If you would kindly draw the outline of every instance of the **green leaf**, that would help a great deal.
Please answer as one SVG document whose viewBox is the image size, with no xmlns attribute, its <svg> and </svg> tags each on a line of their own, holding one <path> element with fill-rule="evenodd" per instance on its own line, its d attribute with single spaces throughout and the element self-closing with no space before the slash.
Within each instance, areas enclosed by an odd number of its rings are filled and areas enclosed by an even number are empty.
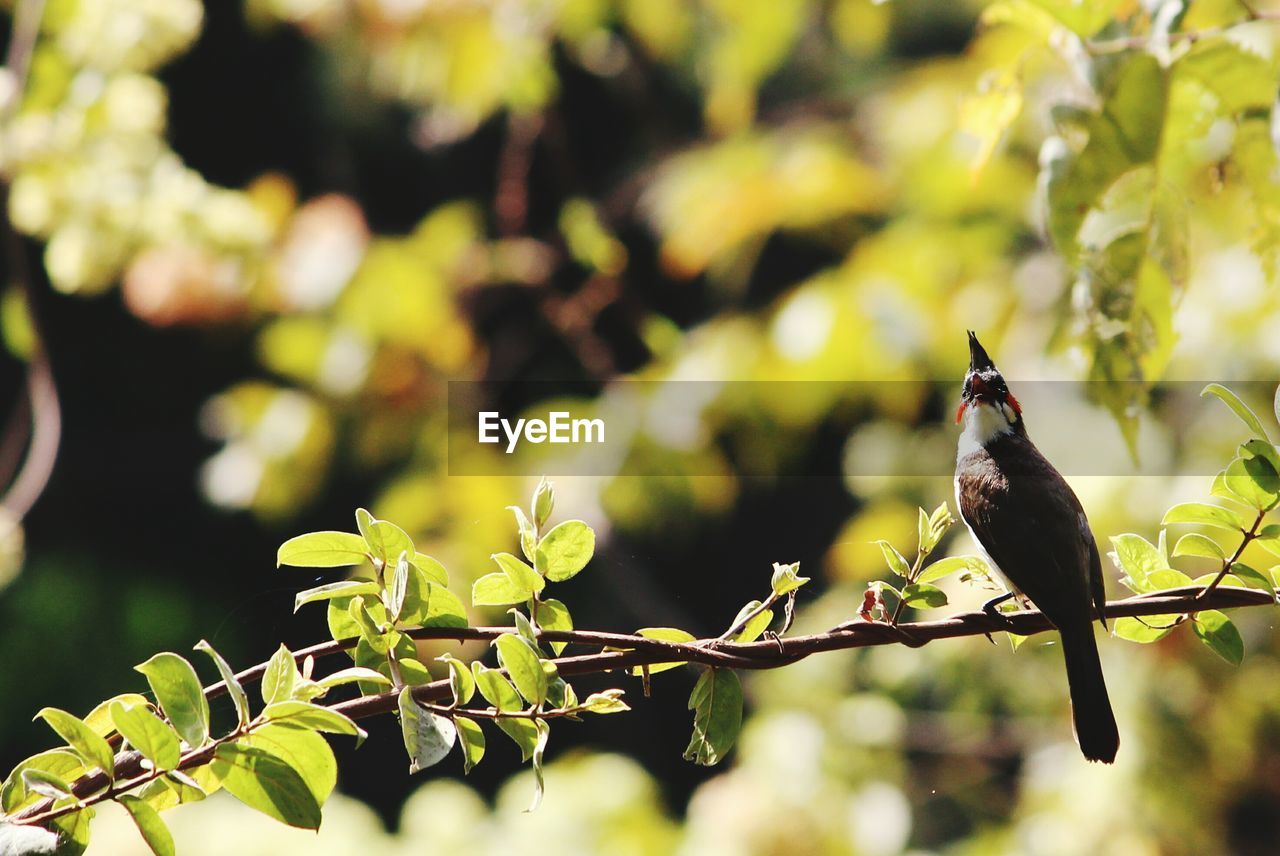
<svg viewBox="0 0 1280 856">
<path fill-rule="evenodd" d="M 453 593 L 444 586 L 432 580 L 416 566 L 411 566 L 401 620 L 405 625 L 428 627 L 468 627 L 468 619 L 464 605 Z"/>
<path fill-rule="evenodd" d="M 1199 524 L 1235 531 L 1244 531 L 1244 523 L 1234 511 L 1223 507 L 1205 503 L 1189 502 L 1173 506 L 1165 514 L 1161 524 L 1166 525 L 1178 523 Z"/>
<path fill-rule="evenodd" d="M 474 582 L 472 592 L 473 606 L 509 605 L 522 603 L 529 599 L 530 592 L 517 587 L 505 573 L 497 572 L 482 576 Z"/>
<path fill-rule="evenodd" d="M 1280 385 L 1278 385 L 1273 400 L 1273 411 L 1277 421 L 1280 421 Z"/>
<path fill-rule="evenodd" d="M 1206 610 L 1196 614 L 1193 626 L 1196 636 L 1212 650 L 1228 662 L 1238 666 L 1243 658 L 1243 642 L 1237 629 L 1224 613 L 1216 610 Z"/>
<path fill-rule="evenodd" d="M 771 587 L 773 592 L 778 595 L 783 595 L 799 588 L 809 581 L 809 577 L 802 577 L 798 575 L 799 562 L 787 564 L 775 563 L 771 579 Z"/>
<path fill-rule="evenodd" d="M 1156 546 L 1136 534 L 1127 533 L 1110 538 L 1115 550 L 1109 554 L 1119 570 L 1126 575 L 1125 583 L 1135 590 L 1140 592 L 1149 590 L 1148 575 L 1154 571 L 1164 569 L 1164 563 Z"/>
<path fill-rule="evenodd" d="M 302 775 L 287 762 L 263 748 L 238 741 L 217 745 L 211 766 L 225 789 L 245 804 L 287 825 L 309 829 L 318 829 L 322 818 L 320 804 Z"/>
<path fill-rule="evenodd" d="M 454 720 L 458 741 L 463 752 L 464 760 L 464 773 L 469 773 L 481 760 L 485 752 L 486 742 L 483 730 L 479 723 L 463 716 L 457 716 Z"/>
<path fill-rule="evenodd" d="M 542 528 L 549 519 L 552 513 L 554 505 L 554 490 L 553 483 L 542 477 L 533 494 L 532 506 L 535 524 L 538 529 Z"/>
<path fill-rule="evenodd" d="M 481 694 L 497 711 L 504 712 L 521 711 L 523 707 L 520 697 L 515 688 L 500 671 L 486 668 L 476 660 L 472 665 L 476 686 Z"/>
<path fill-rule="evenodd" d="M 265 751 L 283 761 L 299 775 L 308 788 L 317 804 L 323 805 L 336 786 L 337 763 L 329 743 L 315 731 L 277 723 L 269 723 L 258 728 L 238 741 L 242 745 Z"/>
<path fill-rule="evenodd" d="M 364 594 L 376 594 L 381 590 L 377 583 L 370 581 L 348 580 L 321 585 L 298 593 L 295 597 L 294 613 L 298 611 L 302 605 L 313 602 Z"/>
<path fill-rule="evenodd" d="M 1257 510 L 1264 510 L 1272 508 L 1280 497 L 1280 476 L 1265 458 L 1254 457 L 1252 458 L 1238 458 L 1232 461 L 1224 472 L 1224 480 L 1226 488 L 1241 501 Z"/>
<path fill-rule="evenodd" d="M 734 642 L 745 643 L 755 641 L 768 627 L 772 622 L 774 615 L 773 611 L 767 609 L 752 618 L 733 638 Z M 736 626 L 755 610 L 762 606 L 762 602 L 754 599 L 742 607 L 730 626 Z"/>
<path fill-rule="evenodd" d="M 499 553 L 490 555 L 515 588 L 523 592 L 526 600 L 533 592 L 540 592 L 545 586 L 545 580 L 531 567 L 510 553 Z"/>
<path fill-rule="evenodd" d="M 56 781 L 65 783 L 77 779 L 86 772 L 85 762 L 80 756 L 68 749 L 60 748 L 43 751 L 25 759 L 17 764 L 5 779 L 0 791 L 0 809 L 5 813 L 14 813 L 31 798 L 23 778 L 23 773 L 28 770 L 39 770 L 54 776 Z"/>
<path fill-rule="evenodd" d="M 1118 618 L 1114 621 L 1114 632 L 1117 637 L 1126 640 L 1143 644 L 1154 642 L 1166 636 L 1172 629 L 1171 624 L 1177 619 L 1178 615 L 1158 615 L 1145 617 L 1141 622 L 1136 618 L 1127 616 Z"/>
<path fill-rule="evenodd" d="M 339 567 L 359 564 L 367 558 L 367 548 L 363 539 L 355 534 L 335 531 L 323 531 L 300 535 L 290 539 L 280 546 L 277 555 L 277 566 L 288 565 L 298 567 Z"/>
<path fill-rule="evenodd" d="M 647 638 L 684 644 L 696 641 L 696 637 L 686 631 L 677 628 L 663 627 L 648 627 L 636 630 L 636 635 Z M 650 675 L 676 668 L 685 665 L 687 661 L 675 661 L 647 665 L 647 670 Z M 632 667 L 631 673 L 635 676 L 641 675 L 645 667 Z"/>
<path fill-rule="evenodd" d="M 348 716 L 331 708 L 299 700 L 285 700 L 270 704 L 262 711 L 262 718 L 267 721 L 318 731 L 355 736 L 360 742 L 368 735 Z"/>
<path fill-rule="evenodd" d="M 114 775 L 114 754 L 106 740 L 97 734 L 79 718 L 58 708 L 45 707 L 35 717 L 42 719 L 85 760 L 88 765 L 95 766 L 102 770 L 110 780 Z"/>
<path fill-rule="evenodd" d="M 1280 449 L 1268 442 L 1257 439 L 1250 439 L 1241 445 L 1239 455 L 1248 458 L 1260 458 L 1266 461 L 1274 471 L 1280 472 Z"/>
<path fill-rule="evenodd" d="M 541 652 L 538 647 L 537 633 L 530 619 L 517 608 L 514 607 L 506 611 L 512 616 L 516 630 L 517 635 L 526 641 L 541 656 Z"/>
<path fill-rule="evenodd" d="M 622 700 L 625 691 L 618 689 L 609 689 L 604 691 L 590 694 L 581 704 L 581 708 L 589 712 L 603 715 L 629 711 L 630 707 Z"/>
<path fill-rule="evenodd" d="M 455 704 L 460 706 L 468 703 L 474 695 L 475 689 L 475 679 L 470 667 L 452 654 L 446 653 L 435 659 L 440 662 L 446 663 L 450 672 L 450 685 Z"/>
<path fill-rule="evenodd" d="M 538 570 L 544 574 L 548 580 L 557 582 L 567 580 L 577 575 L 588 564 L 594 553 L 595 543 L 595 533 L 587 524 L 579 520 L 570 520 L 558 524 L 539 541 L 536 555 Z"/>
<path fill-rule="evenodd" d="M 97 704 L 89 714 L 83 718 L 85 723 L 96 735 L 107 737 L 115 730 L 110 711 L 111 705 L 117 701 L 129 705 L 148 704 L 148 699 L 143 695 L 136 693 L 125 693 L 113 697 Z"/>
<path fill-rule="evenodd" d="M 28 768 L 21 771 L 21 780 L 26 790 L 54 800 L 72 798 L 72 788 L 69 782 L 53 773 L 36 768 Z"/>
<path fill-rule="evenodd" d="M 234 705 L 237 712 L 239 724 L 243 725 L 248 723 L 251 717 L 247 695 L 232 669 L 225 659 L 212 647 L 208 641 L 202 639 L 193 649 L 202 652 L 210 657 L 227 687 L 228 694 Z"/>
<path fill-rule="evenodd" d="M 411 570 L 408 553 L 401 553 L 397 560 L 384 594 L 384 604 L 388 612 L 390 621 L 394 623 L 399 620 L 405 601 Z"/>
<path fill-rule="evenodd" d="M 1266 591 L 1275 595 L 1275 586 L 1271 579 L 1257 570 L 1241 562 L 1236 562 L 1231 565 L 1230 573 L 1235 575 L 1248 587 Z"/>
<path fill-rule="evenodd" d="M 538 603 L 538 622 L 543 631 L 573 631 L 573 626 L 572 618 L 565 604 L 557 599 L 549 598 Z M 563 652 L 568 643 L 564 642 L 549 642 L 549 646 L 553 653 L 557 656 Z"/>
<path fill-rule="evenodd" d="M 170 652 L 162 652 L 134 668 L 146 677 L 149 685 L 162 711 L 189 746 L 196 747 L 203 745 L 209 736 L 209 707 L 201 684 L 193 667 L 185 658 Z"/>
<path fill-rule="evenodd" d="M 1215 383 L 1209 383 L 1201 392 L 1201 396 L 1212 395 L 1223 401 L 1232 411 L 1249 429 L 1253 436 L 1270 443 L 1267 432 L 1254 412 L 1233 392 L 1221 384 Z"/>
<path fill-rule="evenodd" d="M 743 701 L 740 679 L 733 670 L 721 668 L 711 668 L 703 672 L 690 697 L 688 706 L 695 711 L 693 733 L 690 742 L 683 755 L 684 759 L 705 766 L 712 766 L 720 762 L 735 743 L 741 728 Z"/>
<path fill-rule="evenodd" d="M 173 727 L 158 717 L 145 705 L 132 706 L 117 702 L 112 705 L 111 715 L 116 728 L 128 742 L 159 769 L 170 770 L 178 765 L 180 758 L 180 739 Z"/>
<path fill-rule="evenodd" d="M 429 581 L 442 586 L 448 586 L 449 578 L 447 570 L 443 564 L 431 556 L 418 552 L 413 557 L 412 564 L 424 573 Z"/>
<path fill-rule="evenodd" d="M 292 654 L 286 646 L 282 644 L 268 661 L 261 682 L 260 689 L 263 702 L 268 705 L 291 698 L 299 676 L 295 660 Z"/>
<path fill-rule="evenodd" d="M 376 519 L 364 509 L 358 509 L 356 513 L 358 527 L 369 552 L 374 559 L 381 562 L 384 568 L 391 566 L 396 562 L 402 553 L 406 553 L 410 556 L 416 556 L 416 549 L 411 539 L 401 528 L 390 522 Z"/>
<path fill-rule="evenodd" d="M 142 800 L 134 796 L 124 795 L 115 799 L 129 813 L 148 847 L 157 856 L 175 856 L 176 850 L 172 836 L 164 822 L 153 808 Z"/>
<path fill-rule="evenodd" d="M 1215 541 L 1200 533 L 1190 533 L 1179 538 L 1174 547 L 1172 557 L 1199 557 L 1216 559 L 1220 561 L 1225 559 L 1225 553 L 1220 545 Z"/>
<path fill-rule="evenodd" d="M 90 823 L 96 813 L 93 807 L 87 807 L 53 820 L 49 824 L 59 833 L 59 845 L 54 856 L 80 856 L 88 847 L 90 831 Z"/>
<path fill-rule="evenodd" d="M 529 703 L 536 705 L 545 701 L 548 687 L 548 678 L 537 652 L 524 640 L 514 634 L 502 634 L 495 642 L 500 663 L 507 671 L 516 688 Z"/>
<path fill-rule="evenodd" d="M 365 642 L 378 654 L 385 654 L 389 648 L 390 644 L 389 634 L 383 633 L 380 621 L 374 618 L 369 604 L 365 600 L 363 595 L 352 599 L 348 608 L 348 612 L 359 628 L 361 639 Z M 371 605 L 385 616 L 385 611 L 380 602 L 375 602 Z"/>
<path fill-rule="evenodd" d="M 879 546 L 890 571 L 903 579 L 907 579 L 910 573 L 910 566 L 902 555 L 886 540 L 878 540 L 873 542 Z"/>
<path fill-rule="evenodd" d="M 918 551 L 922 554 L 928 554 L 936 544 L 932 528 L 930 524 L 929 516 L 923 508 L 918 508 L 917 534 L 918 538 Z"/>
<path fill-rule="evenodd" d="M 934 582 L 958 571 L 967 571 L 985 575 L 990 573 L 985 561 L 978 557 L 965 555 L 961 556 L 947 557 L 934 562 L 923 568 L 917 580 L 921 584 Z"/>
<path fill-rule="evenodd" d="M 497 725 L 519 748 L 521 752 L 522 762 L 528 761 L 533 755 L 537 747 L 539 736 L 539 730 L 530 718 L 502 718 L 497 720 Z"/>
<path fill-rule="evenodd" d="M 162 812 L 178 806 L 204 800 L 208 794 L 221 789 L 221 783 L 208 764 L 186 772 L 172 771 L 156 779 L 138 791 L 136 795 L 158 812 Z"/>
<path fill-rule="evenodd" d="M 316 682 L 326 690 L 341 685 L 356 682 L 366 682 L 386 686 L 392 685 L 390 679 L 378 672 L 365 667 L 353 666 L 333 673 L 320 679 Z"/>
<path fill-rule="evenodd" d="M 1170 569 L 1162 569 L 1152 572 L 1147 578 L 1150 590 L 1156 591 L 1174 589 L 1185 587 L 1192 585 L 1192 579 L 1187 575 L 1179 571 Z"/>
<path fill-rule="evenodd" d="M 410 759 L 410 775 L 432 766 L 445 758 L 457 738 L 457 728 L 451 719 L 424 709 L 413 700 L 410 688 L 406 687 L 400 692 L 398 705 L 405 747 Z"/>
<path fill-rule="evenodd" d="M 356 598 L 349 596 L 342 596 L 330 600 L 327 609 L 327 623 L 332 638 L 336 641 L 360 637 L 360 626 L 350 615 L 350 605 Z"/>
<path fill-rule="evenodd" d="M 534 561 L 536 553 L 537 541 L 537 530 L 520 506 L 507 506 L 512 511 L 516 518 L 522 552 L 529 561 Z"/>
<path fill-rule="evenodd" d="M 526 812 L 534 812 L 540 805 L 545 791 L 544 772 L 543 768 L 545 751 L 549 737 L 550 727 L 549 723 L 542 719 L 536 719 L 534 723 L 536 731 L 536 737 L 531 757 L 535 783 L 534 792 L 530 806 Z"/>
<path fill-rule="evenodd" d="M 949 602 L 945 593 L 934 585 L 918 583 L 905 586 L 902 593 L 905 604 L 915 608 L 937 608 L 945 605 Z"/>
</svg>

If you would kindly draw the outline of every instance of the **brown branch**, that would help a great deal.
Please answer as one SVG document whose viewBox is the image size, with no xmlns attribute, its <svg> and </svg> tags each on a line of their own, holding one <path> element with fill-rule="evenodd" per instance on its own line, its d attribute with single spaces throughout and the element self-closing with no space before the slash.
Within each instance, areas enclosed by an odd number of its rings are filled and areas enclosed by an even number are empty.
<svg viewBox="0 0 1280 856">
<path fill-rule="evenodd" d="M 709 666 L 756 670 L 782 667 L 820 652 L 896 644 L 923 644 L 935 640 L 987 634 L 1004 630 L 1026 636 L 1052 629 L 1050 621 L 1039 611 L 1023 610 L 997 618 L 980 611 L 959 614 L 944 619 L 911 623 L 897 627 L 884 622 L 853 620 L 822 633 L 736 644 L 712 638 L 686 643 L 669 642 L 628 634 L 587 631 L 539 631 L 541 640 L 618 649 L 552 659 L 561 675 L 568 677 L 683 661 Z M 1218 587 L 1201 600 L 1202 587 L 1188 587 L 1108 602 L 1105 612 L 1108 618 L 1184 613 L 1275 604 L 1274 593 L 1235 587 Z M 93 803 L 141 783 L 147 774 L 138 751 L 120 752 L 115 765 L 117 785 L 107 790 L 107 777 L 100 772 L 80 778 L 73 786 L 73 794 Z M 328 707 L 355 720 L 396 711 L 398 692 L 391 691 L 335 703 Z M 412 638 L 457 641 L 491 640 L 514 629 L 510 627 L 469 627 L 465 628 L 421 628 L 403 631 Z M 450 681 L 441 679 L 413 688 L 414 700 L 433 706 L 451 697 Z M 51 810 L 52 800 L 42 800 L 9 820 L 18 823 L 44 822 L 57 813 L 78 809 L 73 805 Z M 294 653 L 295 658 L 322 657 L 353 647 L 354 639 L 319 644 Z M 208 761 L 213 749 L 208 745 L 185 753 L 177 769 L 196 767 Z M 265 670 L 265 663 L 236 675 L 243 682 L 259 679 Z M 205 694 L 211 698 L 226 693 L 224 682 L 206 687 Z"/>
<path fill-rule="evenodd" d="M 26 247 L 7 216 L 1 216 L 5 251 L 9 259 L 9 277 L 23 293 L 35 336 L 35 345 L 28 364 L 26 383 L 30 417 L 30 442 L 21 468 L 0 499 L 0 506 L 15 520 L 23 519 L 47 486 L 60 445 L 62 422 L 57 390 L 34 303 L 33 281 L 26 259 Z M 0 124 L 7 125 L 19 106 L 24 93 L 45 4 L 44 0 L 21 0 L 14 11 L 12 35 L 6 52 L 5 65 L 14 82 L 12 98 L 0 110 Z M 8 183 L 0 187 L 0 209 L 8 210 Z M 25 426 L 17 426 L 25 434 Z"/>
</svg>

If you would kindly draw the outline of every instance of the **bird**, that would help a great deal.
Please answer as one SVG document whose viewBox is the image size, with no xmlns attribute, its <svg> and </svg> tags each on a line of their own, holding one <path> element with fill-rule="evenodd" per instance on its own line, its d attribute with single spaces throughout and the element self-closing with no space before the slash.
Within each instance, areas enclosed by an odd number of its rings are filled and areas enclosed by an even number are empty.
<svg viewBox="0 0 1280 856">
<path fill-rule="evenodd" d="M 1081 503 L 1063 477 L 1035 446 L 1027 432 L 1020 404 L 973 331 L 968 331 L 970 361 L 955 422 L 963 426 L 958 443 L 955 482 L 956 501 L 962 519 L 997 580 L 1003 583 L 1006 593 L 985 603 L 983 611 L 1003 622 L 1008 621 L 996 607 L 1011 598 L 1034 605 L 1060 633 L 1073 715 L 1073 732 L 1080 750 L 1087 760 L 1112 764 L 1119 749 L 1119 734 L 1106 686 L 1092 623 L 1095 616 L 1106 630 L 1105 593 L 1098 547 Z"/>
</svg>

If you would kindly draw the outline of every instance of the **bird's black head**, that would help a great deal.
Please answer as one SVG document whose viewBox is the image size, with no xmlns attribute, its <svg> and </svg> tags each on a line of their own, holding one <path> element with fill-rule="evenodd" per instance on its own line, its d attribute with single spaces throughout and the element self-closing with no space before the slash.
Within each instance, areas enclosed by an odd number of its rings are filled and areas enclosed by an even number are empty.
<svg viewBox="0 0 1280 856">
<path fill-rule="evenodd" d="M 969 330 L 968 335 L 970 354 L 970 365 L 963 385 L 962 400 L 956 415 L 956 423 L 961 421 L 966 408 L 982 404 L 988 404 L 1003 412 L 1010 412 L 1009 420 L 1012 425 L 1021 421 L 1021 408 L 1016 398 L 1009 392 L 1006 382 L 973 331 Z"/>
</svg>

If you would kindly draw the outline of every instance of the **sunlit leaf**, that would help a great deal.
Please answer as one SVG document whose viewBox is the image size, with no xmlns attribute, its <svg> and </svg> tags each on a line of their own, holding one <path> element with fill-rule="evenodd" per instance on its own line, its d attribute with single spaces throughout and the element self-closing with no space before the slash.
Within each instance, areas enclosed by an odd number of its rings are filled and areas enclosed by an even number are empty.
<svg viewBox="0 0 1280 856">
<path fill-rule="evenodd" d="M 239 741 L 219 744 L 216 748 L 212 768 L 220 779 L 224 788 L 245 804 L 287 825 L 317 830 L 322 819 L 319 801 L 300 773 L 287 762 L 262 747 L 247 745 Z"/>
<path fill-rule="evenodd" d="M 176 850 L 172 836 L 167 827 L 155 809 L 137 797 L 124 795 L 117 798 L 117 802 L 125 808 L 135 823 L 148 847 L 155 856 L 174 856 Z"/>
<path fill-rule="evenodd" d="M 79 718 L 65 711 L 51 707 L 45 707 L 38 712 L 35 718 L 42 719 L 89 764 L 98 767 L 111 779 L 114 775 L 114 754 L 106 740 L 91 729 Z"/>
<path fill-rule="evenodd" d="M 213 661 L 227 688 L 228 693 L 236 709 L 238 720 L 241 725 L 247 724 L 251 717 L 247 695 L 241 684 L 235 675 L 234 671 L 223 657 L 205 640 L 201 640 L 193 649 L 205 653 Z"/>
<path fill-rule="evenodd" d="M 1212 650 L 1232 665 L 1240 665 L 1244 654 L 1243 641 L 1237 629 L 1224 613 L 1216 610 L 1206 610 L 1196 614 L 1193 626 L 1196 636 Z"/>
<path fill-rule="evenodd" d="M 530 592 L 520 588 L 513 583 L 508 575 L 502 572 L 497 572 L 482 576 L 474 582 L 472 592 L 472 600 L 474 606 L 505 605 L 522 603 L 529 599 Z"/>
<path fill-rule="evenodd" d="M 1236 394 L 1226 387 L 1217 383 L 1210 383 L 1201 391 L 1201 396 L 1212 395 L 1223 401 L 1246 426 L 1254 437 L 1269 442 L 1269 437 L 1261 422 L 1253 411 Z"/>
<path fill-rule="evenodd" d="M 165 652 L 156 655 L 134 668 L 145 676 L 162 711 L 185 741 L 192 747 L 202 746 L 209 736 L 209 707 L 200 682 L 194 669 L 187 660 L 176 654 Z"/>
<path fill-rule="evenodd" d="M 503 634 L 495 640 L 499 661 L 507 671 L 512 682 L 523 697 L 531 704 L 537 705 L 545 701 L 548 687 L 548 678 L 538 654 L 526 641 L 514 634 Z"/>
<path fill-rule="evenodd" d="M 171 725 L 158 717 L 145 705 L 127 705 L 117 702 L 112 705 L 112 718 L 116 728 L 128 742 L 159 769 L 168 770 L 177 766 L 180 758 L 180 738 Z"/>
<path fill-rule="evenodd" d="M 459 715 L 454 720 L 457 732 L 457 738 L 463 752 L 464 760 L 464 773 L 469 773 L 474 766 L 480 762 L 483 757 L 486 746 L 486 739 L 481 725 L 474 720 Z"/>
<path fill-rule="evenodd" d="M 906 559 L 887 541 L 883 540 L 879 540 L 875 542 L 880 548 L 890 571 L 905 580 L 910 575 L 910 566 Z"/>
<path fill-rule="evenodd" d="M 368 548 L 365 542 L 360 536 L 350 533 L 331 531 L 309 533 L 294 537 L 282 544 L 277 553 L 277 566 L 286 565 L 298 567 L 338 567 L 354 565 L 366 560 Z"/>
<path fill-rule="evenodd" d="M 550 581 L 565 581 L 576 575 L 588 564 L 594 553 L 595 533 L 587 524 L 579 520 L 570 520 L 559 524 L 542 537 L 537 548 L 540 569 Z"/>
</svg>

